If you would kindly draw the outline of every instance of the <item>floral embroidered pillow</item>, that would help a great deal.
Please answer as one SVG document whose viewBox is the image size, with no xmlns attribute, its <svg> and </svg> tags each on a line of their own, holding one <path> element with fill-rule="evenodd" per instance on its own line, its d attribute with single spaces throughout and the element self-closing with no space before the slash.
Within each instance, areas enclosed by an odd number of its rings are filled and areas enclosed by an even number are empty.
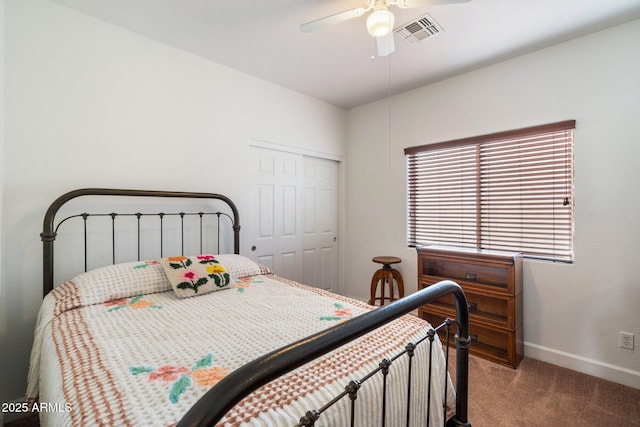
<svg viewBox="0 0 640 427">
<path fill-rule="evenodd" d="M 177 297 L 183 298 L 205 294 L 211 292 L 228 288 L 230 283 L 230 276 L 224 266 L 222 266 L 215 256 L 208 254 L 191 256 L 174 256 L 161 259 L 160 262 L 168 278 Z"/>
</svg>

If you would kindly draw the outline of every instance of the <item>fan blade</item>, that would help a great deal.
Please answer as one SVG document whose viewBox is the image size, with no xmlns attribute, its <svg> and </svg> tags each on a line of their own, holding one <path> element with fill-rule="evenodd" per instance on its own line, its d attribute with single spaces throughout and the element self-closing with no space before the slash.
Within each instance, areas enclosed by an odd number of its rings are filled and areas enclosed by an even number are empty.
<svg viewBox="0 0 640 427">
<path fill-rule="evenodd" d="M 392 53 L 395 49 L 394 38 L 394 33 L 393 31 L 385 36 L 379 37 L 376 38 L 377 46 L 377 52 L 379 57 L 383 57 L 388 55 Z"/>
<path fill-rule="evenodd" d="M 335 24 L 351 19 L 361 16 L 369 9 L 367 9 L 360 7 L 358 8 L 342 12 L 312 21 L 305 23 L 300 26 L 300 30 L 303 32 L 309 32 L 313 31 Z"/>
<path fill-rule="evenodd" d="M 471 1 L 472 0 L 398 0 L 398 7 L 403 8 L 410 8 L 430 6 L 451 4 L 464 3 Z"/>
</svg>

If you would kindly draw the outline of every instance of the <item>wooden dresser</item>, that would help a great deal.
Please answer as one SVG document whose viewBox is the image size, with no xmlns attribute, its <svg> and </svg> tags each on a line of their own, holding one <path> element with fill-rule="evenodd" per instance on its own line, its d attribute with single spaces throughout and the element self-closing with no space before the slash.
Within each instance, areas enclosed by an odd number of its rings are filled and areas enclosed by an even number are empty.
<svg viewBox="0 0 640 427">
<path fill-rule="evenodd" d="M 461 285 L 467 298 L 470 316 L 471 354 L 508 366 L 516 368 L 523 357 L 523 309 L 522 286 L 522 255 L 517 253 L 478 250 L 437 246 L 418 247 L 418 285 L 420 289 L 446 279 L 452 280 Z M 419 315 L 435 326 L 439 324 L 447 317 L 455 318 L 455 308 L 453 296 L 449 295 L 419 309 Z"/>
</svg>

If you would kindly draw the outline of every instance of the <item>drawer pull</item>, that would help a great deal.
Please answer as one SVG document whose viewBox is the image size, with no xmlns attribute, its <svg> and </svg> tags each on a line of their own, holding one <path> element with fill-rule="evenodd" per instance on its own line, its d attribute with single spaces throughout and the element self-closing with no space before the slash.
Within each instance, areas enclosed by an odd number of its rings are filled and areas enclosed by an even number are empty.
<svg viewBox="0 0 640 427">
<path fill-rule="evenodd" d="M 478 308 L 477 303 L 473 302 L 468 302 L 468 310 L 471 311 L 477 311 Z"/>
<path fill-rule="evenodd" d="M 477 344 L 478 340 L 478 335 L 476 334 L 469 334 L 469 339 L 470 337 L 471 342 L 476 342 Z"/>
<path fill-rule="evenodd" d="M 471 273 L 467 272 L 466 274 L 465 272 L 465 279 L 471 281 L 475 281 L 477 280 L 477 276 L 476 273 Z"/>
</svg>

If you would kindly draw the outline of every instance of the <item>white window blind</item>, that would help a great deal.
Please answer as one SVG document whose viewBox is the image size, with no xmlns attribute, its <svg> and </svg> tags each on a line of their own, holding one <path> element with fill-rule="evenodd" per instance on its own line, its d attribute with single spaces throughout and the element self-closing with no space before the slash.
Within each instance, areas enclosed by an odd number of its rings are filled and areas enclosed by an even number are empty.
<svg viewBox="0 0 640 427">
<path fill-rule="evenodd" d="M 410 245 L 438 244 L 459 247 L 523 252 L 525 256 L 569 262 L 573 260 L 573 134 L 575 120 L 405 149 L 407 160 L 408 198 L 408 240 Z"/>
</svg>

